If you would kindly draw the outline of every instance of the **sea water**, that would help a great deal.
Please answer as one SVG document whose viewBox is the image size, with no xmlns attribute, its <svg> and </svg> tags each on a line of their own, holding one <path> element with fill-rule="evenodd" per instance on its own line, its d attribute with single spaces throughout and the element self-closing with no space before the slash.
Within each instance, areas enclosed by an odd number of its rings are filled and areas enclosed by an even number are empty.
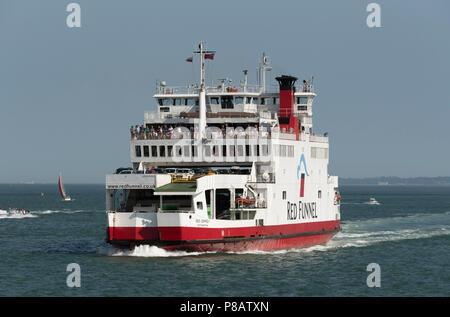
<svg viewBox="0 0 450 317">
<path fill-rule="evenodd" d="M 31 212 L 26 215 L 0 215 L 0 296 L 241 296 L 450 296 L 450 187 L 410 186 L 341 186 L 342 201 L 341 210 L 342 230 L 328 244 L 288 250 L 233 252 L 226 253 L 170 252 L 151 246 L 140 246 L 131 251 L 117 249 L 105 243 L 106 222 L 104 185 L 66 185 L 66 189 L 74 201 L 63 201 L 59 198 L 57 185 L 23 184 L 1 184 L 0 189 L 0 205 L 3 209 L 23 208 Z M 68 287 L 67 280 L 72 271 L 67 266 L 72 263 L 79 264 L 80 287 Z M 379 287 L 369 287 L 367 280 L 372 271 L 368 267 L 372 262 L 379 266 Z M 380 205 L 368 205 L 370 197 L 375 197 Z"/>
</svg>

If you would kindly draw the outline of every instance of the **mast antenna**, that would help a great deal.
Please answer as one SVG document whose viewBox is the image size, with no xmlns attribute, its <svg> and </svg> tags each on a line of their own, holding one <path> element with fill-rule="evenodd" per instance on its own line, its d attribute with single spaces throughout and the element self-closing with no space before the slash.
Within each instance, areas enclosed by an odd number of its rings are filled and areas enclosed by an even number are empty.
<svg viewBox="0 0 450 317">
<path fill-rule="evenodd" d="M 204 49 L 204 42 L 200 40 L 199 46 L 199 50 L 192 53 L 200 55 L 200 77 L 199 100 L 199 126 L 198 130 L 200 139 L 206 139 L 206 98 L 205 75 L 205 59 L 209 59 L 214 60 L 215 51 L 208 51 Z"/>
<path fill-rule="evenodd" d="M 269 66 L 268 58 L 265 54 L 263 51 L 262 62 L 260 69 L 260 74 L 262 77 L 262 91 L 263 93 L 266 92 L 266 71 L 271 71 L 272 69 L 273 68 Z"/>
</svg>

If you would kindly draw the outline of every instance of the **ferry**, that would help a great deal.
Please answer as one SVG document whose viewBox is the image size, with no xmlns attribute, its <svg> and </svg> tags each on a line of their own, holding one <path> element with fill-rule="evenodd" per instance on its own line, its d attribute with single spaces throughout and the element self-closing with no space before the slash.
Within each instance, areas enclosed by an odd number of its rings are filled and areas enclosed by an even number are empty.
<svg viewBox="0 0 450 317">
<path fill-rule="evenodd" d="M 115 246 L 133 249 L 140 245 L 156 246 L 167 250 L 206 251 L 226 252 L 231 251 L 282 249 L 327 243 L 340 229 L 340 197 L 337 176 L 328 175 L 329 151 L 329 133 L 317 134 L 313 132 L 312 109 L 315 96 L 313 78 L 299 82 L 297 77 L 286 75 L 276 76 L 277 86 L 266 85 L 266 75 L 271 69 L 268 57 L 264 53 L 258 68 L 256 85 L 248 85 L 248 71 L 243 69 L 243 79 L 239 85 L 232 85 L 232 81 L 226 78 L 219 79 L 217 85 L 207 86 L 205 82 L 205 64 L 215 58 L 215 51 L 206 50 L 204 41 L 200 43 L 192 56 L 185 60 L 192 63 L 194 54 L 199 59 L 200 82 L 182 87 L 169 87 L 165 81 L 158 81 L 154 97 L 157 111 L 145 113 L 143 124 L 130 126 L 130 155 L 132 168 L 118 168 L 115 173 L 106 175 L 106 210 L 107 218 L 106 241 Z"/>
</svg>

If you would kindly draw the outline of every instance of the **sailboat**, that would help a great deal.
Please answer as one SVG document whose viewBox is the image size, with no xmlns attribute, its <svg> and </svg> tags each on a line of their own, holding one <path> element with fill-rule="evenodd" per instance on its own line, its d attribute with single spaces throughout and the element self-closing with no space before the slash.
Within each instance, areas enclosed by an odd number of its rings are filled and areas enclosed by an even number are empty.
<svg viewBox="0 0 450 317">
<path fill-rule="evenodd" d="M 58 183 L 61 196 L 62 197 L 64 201 L 71 201 L 71 197 L 67 195 L 66 195 L 63 185 L 61 176 L 61 172 L 59 175 L 59 178 Z"/>
</svg>

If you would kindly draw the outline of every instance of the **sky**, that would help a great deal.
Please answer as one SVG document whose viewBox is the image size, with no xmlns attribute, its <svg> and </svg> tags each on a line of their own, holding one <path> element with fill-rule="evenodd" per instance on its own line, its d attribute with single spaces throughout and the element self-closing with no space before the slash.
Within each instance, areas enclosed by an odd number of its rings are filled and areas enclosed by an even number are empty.
<svg viewBox="0 0 450 317">
<path fill-rule="evenodd" d="M 13 183 L 25 181 L 56 183 L 60 171 L 66 183 L 103 183 L 106 175 L 119 167 L 130 166 L 129 126 L 143 123 L 144 112 L 157 110 L 153 97 L 156 80 L 165 80 L 168 85 L 185 85 L 198 81 L 198 71 L 195 64 L 185 62 L 201 40 L 206 41 L 208 49 L 216 50 L 215 60 L 207 63 L 207 83 L 225 76 L 237 83 L 243 78 L 242 69 L 249 69 L 249 84 L 254 84 L 258 59 L 264 51 L 272 63 L 271 85 L 276 75 L 289 74 L 303 79 L 314 75 L 316 97 L 313 106 L 315 134 L 328 132 L 330 137 L 329 173 L 340 177 L 417 176 L 449 176 L 450 140 L 449 126 L 450 110 L 449 80 L 450 76 L 449 0 L 420 1 L 414 0 L 393 1 L 329 0 L 216 1 L 80 0 L 76 1 L 48 0 L 44 1 L 0 0 L 0 183 Z M 81 10 L 81 28 L 68 28 L 66 6 L 72 2 L 79 3 Z M 369 13 L 366 9 L 371 1 L 380 5 L 381 27 L 368 27 L 366 20 Z"/>
</svg>

